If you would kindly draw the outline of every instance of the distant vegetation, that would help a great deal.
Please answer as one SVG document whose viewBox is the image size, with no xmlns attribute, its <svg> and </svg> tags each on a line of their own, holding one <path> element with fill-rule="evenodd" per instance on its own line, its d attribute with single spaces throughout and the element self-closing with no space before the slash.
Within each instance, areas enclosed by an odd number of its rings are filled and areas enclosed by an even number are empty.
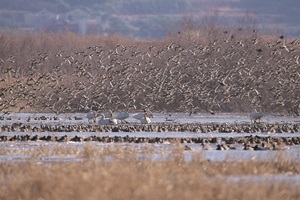
<svg viewBox="0 0 300 200">
<path fill-rule="evenodd" d="M 260 1 L 254 0 L 250 2 L 243 0 L 238 2 L 234 1 L 208 1 L 186 0 L 130 0 L 126 1 L 122 0 L 90 0 L 86 1 L 70 0 L 34 0 L 30 1 L 18 0 L 10 1 L 0 2 L 0 28 L 36 31 L 41 30 L 53 33 L 61 33 L 72 32 L 81 35 L 89 34 L 104 35 L 115 33 L 139 39 L 156 39 L 166 37 L 181 20 L 186 16 L 202 20 L 206 20 L 207 18 L 214 17 L 216 23 L 235 26 L 254 24 L 258 27 L 263 27 L 265 32 L 279 31 L 282 33 L 287 33 L 291 36 L 295 36 L 299 35 L 299 29 L 297 21 L 298 12 L 293 8 L 297 7 L 297 3 L 282 2 L 274 4 L 272 1 Z M 253 5 L 268 5 L 258 8 Z M 281 4 L 283 8 L 278 13 L 278 8 Z"/>
<path fill-rule="evenodd" d="M 180 20 L 182 15 L 187 14 L 186 10 L 189 6 L 188 1 L 182 0 L 166 0 L 162 1 L 158 0 L 139 0 L 119 1 L 119 0 L 105 1 L 107 0 L 99 1 L 94 0 L 84 1 L 58 0 L 54 1 L 45 0 L 37 1 L 28 1 L 17 0 L 15 1 L 9 1 L 8 3 L 1 5 L 0 14 L 0 27 L 7 28 L 31 30 L 43 30 L 49 32 L 71 32 L 79 34 L 93 34 L 102 35 L 116 33 L 136 38 L 160 38 L 165 36 L 170 28 Z"/>
<path fill-rule="evenodd" d="M 69 11 L 75 7 L 85 7 L 90 9 L 95 13 L 102 9 L 101 12 L 105 12 L 108 14 L 112 11 L 124 14 L 146 14 L 169 13 L 176 13 L 181 12 L 188 6 L 188 1 L 184 0 L 163 0 L 165 1 L 157 0 L 129 0 L 125 1 L 119 0 L 88 0 L 84 1 L 76 0 L 34 0 L 30 1 L 22 0 L 13 0 L 1 5 L 1 9 L 16 10 L 40 11 L 43 8 L 54 12 L 61 13 Z"/>
</svg>

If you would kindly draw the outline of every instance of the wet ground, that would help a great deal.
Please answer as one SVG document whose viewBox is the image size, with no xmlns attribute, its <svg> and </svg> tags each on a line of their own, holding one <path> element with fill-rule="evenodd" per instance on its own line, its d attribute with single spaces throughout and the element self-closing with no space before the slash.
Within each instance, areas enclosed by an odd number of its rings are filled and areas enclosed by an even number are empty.
<svg viewBox="0 0 300 200">
<path fill-rule="evenodd" d="M 186 161 L 190 160 L 195 156 L 201 156 L 201 159 L 209 160 L 214 162 L 229 161 L 258 161 L 271 160 L 276 158 L 280 155 L 300 162 L 300 144 L 285 145 L 284 150 L 272 150 L 256 151 L 244 150 L 244 144 L 237 142 L 229 145 L 236 147 L 234 150 L 217 150 L 218 145 L 225 144 L 228 138 L 232 138 L 237 141 L 247 138 L 259 138 L 263 141 L 272 139 L 277 141 L 277 138 L 285 138 L 290 139 L 297 138 L 292 141 L 300 141 L 300 132 L 295 131 L 277 132 L 270 132 L 258 131 L 249 133 L 241 132 L 234 132 L 226 133 L 218 131 L 211 131 L 204 133 L 200 131 L 164 131 L 160 132 L 154 131 L 118 132 L 106 131 L 102 132 L 76 131 L 61 131 L 57 132 L 49 131 L 25 131 L 27 132 L 8 130 L 10 131 L 0 130 L 0 136 L 9 138 L 0 142 L 0 152 L 8 152 L 0 154 L 0 162 L 4 163 L 11 162 L 22 162 L 32 159 L 29 154 L 15 153 L 20 150 L 35 151 L 42 149 L 53 149 L 58 147 L 83 149 L 87 143 L 98 148 L 105 147 L 132 148 L 139 152 L 139 157 L 141 160 L 150 158 L 152 161 L 167 159 L 171 156 L 174 149 L 182 148 Z M 53 113 L 12 113 L 9 115 L 2 115 L 0 122 L 0 126 L 3 127 L 17 123 L 27 125 L 40 127 L 44 125 L 62 126 L 71 125 L 96 125 L 87 121 L 85 113 L 70 113 L 57 115 Z M 241 124 L 253 126 L 248 114 L 219 114 L 215 115 L 207 114 L 195 114 L 191 116 L 185 113 L 161 114 L 155 113 L 151 124 L 214 124 L 237 125 Z M 226 177 L 227 180 L 246 180 L 256 182 L 262 180 L 279 181 L 300 184 L 300 175 L 292 176 L 288 175 L 258 176 L 234 176 Z M 42 153 L 35 157 L 36 161 L 41 163 L 62 162 L 80 162 L 85 160 L 82 157 L 75 154 L 53 155 L 46 155 Z M 281 124 L 291 126 L 300 125 L 300 118 L 295 117 L 269 114 L 262 119 L 262 124 Z M 117 138 L 144 138 L 159 138 L 161 142 L 121 142 L 123 141 L 113 142 Z M 111 140 L 104 142 L 83 140 L 89 137 L 102 138 L 111 138 Z M 29 139 L 23 141 L 17 140 L 8 141 L 15 136 L 23 136 L 27 135 Z M 130 125 L 138 125 L 140 122 L 132 118 L 133 112 L 127 120 Z M 154 153 L 146 155 L 142 153 L 144 148 L 151 148 Z M 62 142 L 53 141 L 54 137 L 58 138 L 66 136 L 68 139 Z M 52 140 L 48 141 L 39 140 L 44 136 L 51 136 Z M 205 150 L 203 144 L 205 140 L 205 144 L 210 146 L 211 150 Z M 75 136 L 82 139 L 79 141 L 71 141 Z M 190 137 L 202 141 L 198 143 L 193 140 L 189 140 Z M 39 139 L 33 140 L 34 136 Z"/>
<path fill-rule="evenodd" d="M 224 123 L 232 124 L 237 123 L 251 123 L 250 119 L 249 114 L 233 113 L 226 113 L 213 115 L 205 113 L 201 114 L 194 114 L 190 116 L 188 113 L 168 113 L 164 114 L 158 113 L 154 113 L 154 118 L 151 119 L 152 123 L 161 123 L 165 122 L 172 123 Z M 14 122 L 19 121 L 23 123 L 38 124 L 47 121 L 47 123 L 61 123 L 68 124 L 89 123 L 86 117 L 86 113 L 74 113 L 60 114 L 58 115 L 54 113 L 11 113 L 8 115 L 4 115 L 0 113 L 0 116 L 2 116 L 2 120 L 0 120 L 0 124 L 9 124 Z M 265 123 L 300 123 L 300 117 L 286 116 L 278 114 L 266 114 L 261 121 Z M 138 123 L 139 121 L 131 117 L 136 113 L 130 113 L 130 117 L 126 120 L 131 123 Z M 75 120 L 75 117 L 83 119 Z M 28 123 L 28 117 L 30 117 L 30 121 Z M 49 120 L 43 120 L 44 117 Z M 58 119 L 60 120 L 55 120 L 55 118 Z"/>
<path fill-rule="evenodd" d="M 10 140 L 0 142 L 0 149 L 19 149 L 17 148 L 26 149 L 45 147 L 50 148 L 61 145 L 64 146 L 83 148 L 87 140 L 84 139 L 92 136 L 100 138 L 113 138 L 109 141 L 103 142 L 91 142 L 97 145 L 120 145 L 124 147 L 129 146 L 139 149 L 146 147 L 153 147 L 157 150 L 157 154 L 152 156 L 155 159 L 162 159 L 168 156 L 175 146 L 173 139 L 179 139 L 183 146 L 186 145 L 191 148 L 185 152 L 187 159 L 195 153 L 202 152 L 203 158 L 213 161 L 232 160 L 261 160 L 275 156 L 279 151 L 244 151 L 244 145 L 240 141 L 230 146 L 235 146 L 235 150 L 223 151 L 216 150 L 219 144 L 223 144 L 229 138 L 233 138 L 238 141 L 244 138 L 258 137 L 264 140 L 267 138 L 300 138 L 300 132 L 287 132 L 281 133 L 271 132 L 240 133 L 234 132 L 228 133 L 224 133 L 217 131 L 212 131 L 207 133 L 188 131 L 181 131 L 175 132 L 171 131 L 157 132 L 142 131 L 132 132 L 86 132 L 88 131 L 80 132 L 65 131 L 53 132 L 49 131 L 33 132 L 9 131 L 1 130 L 0 136 L 6 136 L 10 139 L 14 136 L 19 136 L 26 135 L 31 139 L 20 141 L 20 139 Z M 70 113 L 57 115 L 53 113 L 12 113 L 9 115 L 4 115 L 0 121 L 0 126 L 11 125 L 15 123 L 37 126 L 46 125 L 93 125 L 93 123 L 89 123 L 85 113 Z M 207 114 L 194 114 L 190 116 L 185 113 L 178 113 L 166 114 L 154 113 L 154 118 L 152 118 L 152 124 L 187 124 L 191 123 L 204 124 L 225 124 L 229 125 L 248 124 L 253 124 L 250 119 L 248 114 L 219 114 L 215 115 Z M 299 125 L 300 118 L 288 116 L 274 115 L 268 114 L 262 120 L 262 124 L 280 124 Z M 284 153 L 288 156 L 295 160 L 300 160 L 300 145 L 292 145 L 284 146 Z M 26 156 L 18 155 L 0 155 L 0 162 L 15 161 L 26 160 Z M 52 140 L 50 141 L 33 140 L 34 135 L 39 137 L 49 136 L 59 138 L 65 136 L 68 138 L 64 143 L 58 143 Z M 41 160 L 46 161 L 66 161 L 76 159 L 71 156 L 59 157 L 45 157 L 41 156 Z M 120 141 L 116 142 L 116 137 L 121 138 L 143 138 L 142 142 L 124 142 Z M 127 120 L 129 124 L 138 125 L 140 122 L 132 117 L 132 112 Z M 144 138 L 161 138 L 159 142 L 145 142 Z M 211 150 L 204 150 L 203 145 L 204 141 L 209 144 Z M 83 138 L 75 142 L 69 140 L 75 137 Z M 200 142 L 194 142 L 195 138 L 201 139 Z M 189 138 L 194 138 L 194 140 L 189 140 Z"/>
</svg>

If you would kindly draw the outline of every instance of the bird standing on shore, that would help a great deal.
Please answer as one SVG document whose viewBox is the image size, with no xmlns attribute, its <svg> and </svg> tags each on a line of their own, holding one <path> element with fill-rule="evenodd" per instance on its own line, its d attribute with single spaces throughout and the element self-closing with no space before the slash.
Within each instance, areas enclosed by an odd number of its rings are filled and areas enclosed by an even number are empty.
<svg viewBox="0 0 300 200">
<path fill-rule="evenodd" d="M 147 113 L 139 113 L 134 115 L 133 114 L 133 118 L 138 119 L 136 120 L 141 120 L 139 121 L 143 124 L 150 124 L 151 123 L 151 119 L 147 116 Z"/>
<path fill-rule="evenodd" d="M 112 118 L 106 118 L 104 114 L 101 113 L 100 116 L 102 117 L 98 120 L 98 124 L 103 125 L 114 125 L 118 124 L 117 120 Z"/>
<path fill-rule="evenodd" d="M 258 120 L 259 120 L 260 123 L 260 120 L 264 115 L 262 112 L 256 111 L 256 108 L 255 111 L 250 113 L 250 117 L 251 121 L 253 120 L 255 124 L 257 119 Z"/>
<path fill-rule="evenodd" d="M 119 112 L 115 117 L 115 119 L 120 120 L 122 122 L 128 123 L 125 119 L 129 118 L 129 113 L 127 112 Z"/>
<path fill-rule="evenodd" d="M 88 122 L 92 122 L 90 121 L 96 122 L 96 119 L 98 115 L 95 111 L 91 111 L 89 112 L 88 112 L 86 117 L 88 118 Z"/>
</svg>

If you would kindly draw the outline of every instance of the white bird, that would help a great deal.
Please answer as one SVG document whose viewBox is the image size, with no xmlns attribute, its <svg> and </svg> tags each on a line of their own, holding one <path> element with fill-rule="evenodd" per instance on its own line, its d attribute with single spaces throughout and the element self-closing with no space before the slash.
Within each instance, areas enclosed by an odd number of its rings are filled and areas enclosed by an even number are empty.
<svg viewBox="0 0 300 200">
<path fill-rule="evenodd" d="M 146 113 L 149 118 L 153 118 L 154 116 L 152 112 L 148 109 L 144 109 L 144 113 Z"/>
<path fill-rule="evenodd" d="M 143 109 L 143 111 L 144 112 L 135 114 L 134 113 L 133 118 L 140 120 L 139 119 L 144 117 L 145 113 L 148 118 L 153 118 L 154 117 L 153 113 L 149 110 Z"/>
<path fill-rule="evenodd" d="M 142 124 L 150 124 L 151 123 L 151 119 L 148 117 L 146 113 L 139 113 L 134 115 L 133 114 L 133 118 L 134 118 L 141 121 Z"/>
<path fill-rule="evenodd" d="M 103 125 L 114 125 L 118 124 L 117 120 L 112 118 L 106 118 L 104 114 L 100 114 L 101 118 L 98 120 L 98 124 Z"/>
<path fill-rule="evenodd" d="M 99 116 L 102 114 L 106 117 L 104 118 L 113 118 L 113 113 L 110 109 L 108 112 L 103 113 L 104 112 L 100 113 L 102 112 L 98 113 L 98 117 Z"/>
<path fill-rule="evenodd" d="M 121 121 L 122 122 L 128 123 L 125 119 L 129 118 L 129 113 L 127 112 L 121 112 L 117 114 L 114 118 Z"/>
<path fill-rule="evenodd" d="M 136 113 L 138 114 L 134 114 L 132 117 L 135 119 L 139 120 L 144 117 L 145 113 Z"/>
<path fill-rule="evenodd" d="M 253 119 L 255 123 L 257 119 L 258 120 L 260 121 L 260 119 L 264 116 L 263 113 L 255 110 L 255 111 L 250 113 L 250 118 L 252 122 Z"/>
<path fill-rule="evenodd" d="M 86 117 L 88 118 L 88 122 L 90 122 L 92 119 L 95 123 L 96 121 L 96 117 L 97 119 L 98 115 L 95 111 L 91 111 L 89 112 L 88 112 Z"/>
</svg>

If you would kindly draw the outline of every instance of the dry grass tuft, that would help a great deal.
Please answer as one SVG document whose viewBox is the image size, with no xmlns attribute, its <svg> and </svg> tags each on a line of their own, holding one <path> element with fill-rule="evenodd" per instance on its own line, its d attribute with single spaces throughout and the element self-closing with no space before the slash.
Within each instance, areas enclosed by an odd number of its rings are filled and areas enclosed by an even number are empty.
<svg viewBox="0 0 300 200">
<path fill-rule="evenodd" d="M 57 147 L 48 151 L 56 155 L 76 155 L 83 159 L 79 161 L 65 162 L 40 163 L 32 152 L 33 157 L 30 161 L 19 163 L 0 163 L 0 199 L 263 199 L 297 199 L 300 194 L 296 183 L 290 184 L 283 182 L 272 182 L 265 180 L 255 182 L 251 181 L 234 181 L 226 178 L 227 176 L 250 175 L 295 174 L 299 174 L 300 168 L 298 163 L 280 156 L 275 160 L 260 162 L 251 161 L 243 162 L 211 162 L 203 160 L 200 154 L 195 155 L 191 162 L 186 162 L 184 158 L 184 151 L 180 148 L 174 150 L 167 160 L 152 161 L 146 158 L 142 160 L 138 157 L 142 154 L 149 154 L 148 149 L 138 151 L 135 147 L 105 146 L 95 146 L 88 144 L 81 149 L 66 151 L 66 148 Z M 42 154 L 48 154 L 46 149 L 41 148 Z"/>
</svg>

